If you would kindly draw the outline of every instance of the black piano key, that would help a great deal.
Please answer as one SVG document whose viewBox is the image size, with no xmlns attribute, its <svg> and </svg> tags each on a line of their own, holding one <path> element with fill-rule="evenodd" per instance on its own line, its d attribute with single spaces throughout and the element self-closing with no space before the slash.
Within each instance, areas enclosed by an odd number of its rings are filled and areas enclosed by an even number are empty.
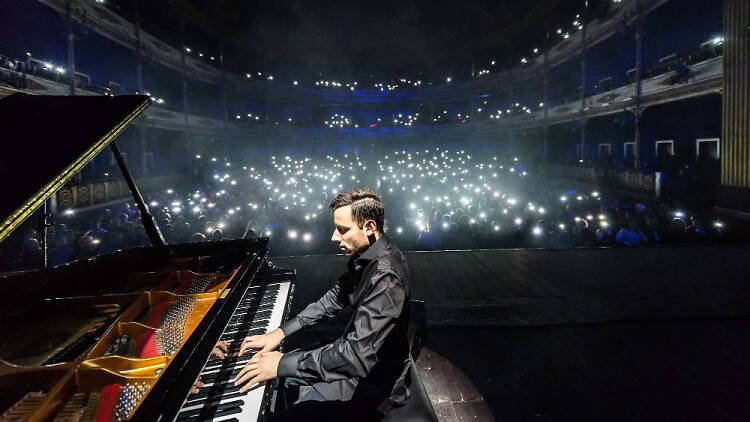
<svg viewBox="0 0 750 422">
<path fill-rule="evenodd" d="M 231 370 L 240 369 L 248 362 L 244 361 L 224 367 L 218 367 L 208 368 L 201 372 L 201 377 L 212 377 L 216 375 L 216 374 L 220 374 L 225 373 Z"/>
<path fill-rule="evenodd" d="M 251 305 L 262 306 L 272 306 L 276 301 L 274 296 L 273 301 L 269 300 L 264 301 L 259 299 L 245 300 L 241 301 L 237 306 L 239 307 L 243 307 Z"/>
<path fill-rule="evenodd" d="M 272 295 L 277 295 L 280 289 L 276 288 L 277 289 L 272 289 L 265 291 L 255 291 L 246 293 L 243 299 L 251 298 L 256 297 L 260 297 Z"/>
<path fill-rule="evenodd" d="M 270 309 L 265 311 L 256 312 L 254 311 L 250 311 L 246 313 L 238 314 L 238 317 L 230 320 L 227 325 L 235 325 L 235 324 L 251 322 L 257 320 L 270 319 L 272 312 Z"/>
<path fill-rule="evenodd" d="M 234 369 L 225 371 L 221 371 L 213 373 L 201 375 L 201 381 L 205 383 L 212 383 L 218 380 L 228 380 L 233 378 L 244 368 L 242 367 Z"/>
<path fill-rule="evenodd" d="M 238 413 L 242 411 L 241 407 L 238 412 L 224 412 L 224 413 L 213 416 L 205 417 L 207 418 L 198 419 L 198 422 L 213 422 L 214 419 L 220 417 L 225 416 L 230 414 L 234 414 Z M 238 421 L 238 419 L 236 418 L 232 418 L 230 419 L 224 420 L 221 422 Z"/>
<path fill-rule="evenodd" d="M 237 335 L 251 335 L 245 333 L 260 331 L 262 334 L 267 327 L 268 329 L 267 324 L 255 326 L 257 325 L 251 323 L 250 324 L 238 325 L 233 328 L 227 330 L 221 335 L 225 336 L 229 336 L 233 337 Z"/>
<path fill-rule="evenodd" d="M 260 335 L 265 333 L 267 331 L 264 329 L 258 329 L 245 332 L 235 333 L 237 334 L 224 335 L 220 337 L 220 341 L 231 342 L 231 344 L 228 350 L 230 353 L 238 351 L 240 349 L 242 341 L 247 336 Z"/>
<path fill-rule="evenodd" d="M 227 380 L 223 380 L 218 383 L 214 383 L 213 385 L 210 385 L 199 388 L 199 394 L 209 392 L 213 390 L 222 391 L 234 387 L 234 379 L 229 379 Z"/>
<path fill-rule="evenodd" d="M 259 305 L 263 304 L 272 303 L 276 301 L 278 295 L 272 295 L 264 297 L 248 298 L 243 300 L 239 302 L 237 306 Z"/>
<path fill-rule="evenodd" d="M 265 315 L 270 315 L 273 311 L 273 309 L 255 309 L 250 308 L 246 309 L 242 309 L 238 310 L 228 322 L 230 324 L 254 318 L 259 319 L 253 316 L 260 314 Z"/>
<path fill-rule="evenodd" d="M 255 304 L 259 304 L 264 301 L 267 302 L 271 299 L 275 299 L 279 296 L 274 294 L 267 297 L 263 297 L 243 298 L 238 304 L 238 306 L 242 306 L 255 303 Z"/>
<path fill-rule="evenodd" d="M 210 416 L 211 413 L 234 408 L 238 408 L 246 403 L 240 399 L 230 401 L 225 403 L 219 403 L 220 399 L 211 402 L 200 408 L 189 410 L 184 410 L 178 413 L 177 421 L 185 418 L 195 416 L 204 416 L 202 417 Z"/>
<path fill-rule="evenodd" d="M 213 407 L 208 406 L 203 408 L 179 413 L 176 420 L 178 421 L 189 422 L 206 420 L 210 420 L 222 416 L 240 413 L 242 410 L 241 406 L 244 405 L 244 401 L 240 400 L 237 400 L 230 402 Z"/>
<path fill-rule="evenodd" d="M 250 321 L 235 323 L 237 324 L 230 324 L 225 328 L 225 332 L 236 331 L 240 329 L 244 329 L 261 328 L 266 327 L 269 323 L 269 319 L 261 317 L 259 319 L 255 319 Z"/>
<path fill-rule="evenodd" d="M 211 383 L 222 382 L 226 381 L 233 380 L 236 376 L 244 367 L 244 366 L 232 369 L 228 368 L 225 370 L 207 374 L 201 374 L 201 380 L 205 383 Z"/>
<path fill-rule="evenodd" d="M 220 336 L 220 341 L 240 340 L 247 336 L 258 335 L 263 334 L 266 332 L 265 328 L 261 329 L 250 330 L 246 332 L 240 332 L 233 334 L 225 335 Z M 241 345 L 241 341 L 232 341 L 232 346 L 231 344 L 228 351 L 238 351 Z"/>
<path fill-rule="evenodd" d="M 277 301 L 275 296 L 273 297 L 265 298 L 261 300 L 254 300 L 245 302 L 238 304 L 237 308 L 235 309 L 242 309 L 254 306 L 259 306 L 264 305 L 273 304 Z"/>
<path fill-rule="evenodd" d="M 262 293 L 268 291 L 272 291 L 280 289 L 280 285 L 273 285 L 271 286 L 256 286 L 248 288 L 248 289 L 245 294 L 255 293 L 257 294 Z"/>
<path fill-rule="evenodd" d="M 214 386 L 204 387 L 200 389 L 198 393 L 193 394 L 188 397 L 187 401 L 188 405 L 194 401 L 208 397 L 215 397 L 222 396 L 225 394 L 229 394 L 234 393 L 239 391 L 242 386 L 235 386 L 232 384 L 227 387 L 220 387 Z"/>
<path fill-rule="evenodd" d="M 271 310 L 275 307 L 275 302 L 271 303 L 268 303 L 260 305 L 259 305 L 255 307 L 256 311 L 260 311 Z M 239 314 L 240 312 L 235 311 L 235 315 Z M 245 311 L 246 308 L 243 308 L 242 311 Z M 243 305 L 237 305 L 240 306 L 245 306 Z"/>
<path fill-rule="evenodd" d="M 227 324 L 227 327 L 238 325 L 246 324 L 250 323 L 255 324 L 261 324 L 268 323 L 269 321 L 270 315 L 268 316 L 260 315 L 260 316 L 246 320 L 239 320 L 239 321 Z M 225 331 L 229 331 L 226 329 L 225 327 Z"/>
<path fill-rule="evenodd" d="M 254 324 L 240 325 L 229 328 L 222 334 L 228 336 L 234 336 L 238 335 L 243 336 L 247 336 L 251 335 L 246 333 L 253 332 L 260 330 L 262 333 L 269 328 L 268 322 L 266 322 L 262 324 Z"/>
<path fill-rule="evenodd" d="M 221 338 L 222 341 L 231 343 L 230 346 L 233 345 L 236 347 L 243 342 L 246 337 L 259 335 L 263 334 L 267 332 L 267 327 L 249 327 L 235 331 L 234 331 L 223 334 Z"/>
<path fill-rule="evenodd" d="M 245 392 L 236 391 L 234 392 L 217 394 L 199 398 L 196 400 L 191 400 L 187 402 L 186 407 L 190 407 L 203 404 L 209 403 L 216 402 L 233 398 L 247 395 L 249 393 Z"/>
<path fill-rule="evenodd" d="M 270 308 L 261 309 L 253 307 L 246 308 L 238 308 L 233 316 L 230 320 L 235 320 L 240 319 L 249 315 L 262 314 L 266 313 L 270 315 L 274 309 Z"/>
<path fill-rule="evenodd" d="M 256 297 L 261 297 L 271 295 L 278 294 L 279 290 L 280 289 L 271 289 L 273 290 L 247 292 L 243 298 L 244 299 Z"/>
<path fill-rule="evenodd" d="M 245 363 L 251 358 L 251 355 L 244 355 L 242 356 L 233 357 L 229 358 L 226 358 L 223 360 L 210 361 L 204 368 L 204 371 L 207 371 L 222 367 L 234 366 L 238 364 Z"/>
<path fill-rule="evenodd" d="M 245 355 L 241 356 L 231 353 L 228 348 L 225 359 L 222 360 L 216 359 L 209 360 L 206 365 L 207 368 L 209 365 L 218 366 L 223 366 L 227 361 L 231 364 L 239 360 L 244 360 L 249 356 Z"/>
<path fill-rule="evenodd" d="M 272 298 L 276 298 L 279 294 L 275 292 L 272 293 L 268 293 L 261 295 L 246 296 L 241 299 L 241 303 L 243 302 L 247 302 L 259 300 L 267 300 Z"/>
<path fill-rule="evenodd" d="M 280 289 L 280 285 L 278 284 L 273 285 L 263 286 L 263 288 L 254 290 L 255 292 L 259 293 L 273 291 L 277 291 Z"/>
<path fill-rule="evenodd" d="M 237 363 L 230 366 L 224 367 L 218 367 L 208 368 L 201 373 L 201 376 L 212 376 L 218 373 L 219 374 L 224 373 L 231 370 L 239 368 L 240 369 L 244 367 L 247 363 L 247 361 L 242 361 Z"/>
<path fill-rule="evenodd" d="M 227 323 L 234 323 L 238 321 L 246 320 L 249 318 L 253 318 L 253 315 L 260 314 L 266 314 L 270 315 L 273 311 L 273 309 L 266 309 L 248 308 L 240 309 L 236 310 L 234 315 L 230 319 Z"/>
<path fill-rule="evenodd" d="M 263 334 L 266 332 L 266 327 L 260 327 L 254 328 L 246 327 L 248 328 L 241 329 L 235 332 L 236 331 L 229 332 L 222 335 L 221 340 L 232 339 L 236 339 L 243 338 L 247 336 Z"/>
<path fill-rule="evenodd" d="M 245 318 L 235 320 L 228 322 L 227 327 L 251 323 L 262 323 L 262 321 L 267 321 L 270 319 L 270 315 L 258 315 L 257 317 Z M 230 331 L 225 328 L 224 332 L 225 331 Z"/>
</svg>

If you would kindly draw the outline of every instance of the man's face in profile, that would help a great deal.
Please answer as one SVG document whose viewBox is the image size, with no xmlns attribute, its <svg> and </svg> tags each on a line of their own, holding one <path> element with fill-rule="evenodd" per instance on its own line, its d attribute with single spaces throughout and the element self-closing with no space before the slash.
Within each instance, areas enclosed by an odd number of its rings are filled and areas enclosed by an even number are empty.
<svg viewBox="0 0 750 422">
<path fill-rule="evenodd" d="M 351 255 L 360 253 L 367 249 L 370 245 L 367 235 L 373 235 L 372 230 L 366 228 L 367 224 L 361 229 L 353 217 L 351 205 L 347 205 L 336 209 L 333 213 L 334 223 L 334 231 L 331 240 L 338 244 L 340 251 L 347 255 Z"/>
</svg>

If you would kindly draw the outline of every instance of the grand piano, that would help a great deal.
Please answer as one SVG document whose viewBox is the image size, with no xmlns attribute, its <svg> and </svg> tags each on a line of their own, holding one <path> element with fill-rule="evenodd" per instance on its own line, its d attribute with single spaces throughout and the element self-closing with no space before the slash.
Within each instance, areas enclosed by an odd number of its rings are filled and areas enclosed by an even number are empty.
<svg viewBox="0 0 750 422">
<path fill-rule="evenodd" d="M 295 272 L 277 268 L 267 259 L 268 238 L 261 238 L 168 245 L 131 175 L 114 140 L 151 104 L 146 96 L 90 97 L 51 97 L 14 94 L 0 100 L 0 119 L 4 138 L 18 145 L 18 150 L 0 157 L 0 173 L 4 180 L 4 199 L 0 203 L 0 242 L 6 241 L 18 230 L 30 224 L 40 231 L 41 248 L 38 269 L 0 274 L 0 281 L 5 291 L 0 300 L 0 421 L 246 421 L 263 420 L 274 405 L 274 392 L 268 384 L 241 395 L 231 380 L 251 355 L 235 356 L 243 337 L 273 330 L 287 318 L 295 284 Z M 51 197 L 104 148 L 110 148 L 135 201 L 150 246 L 119 251 L 50 268 L 46 257 L 47 205 Z M 229 353 L 222 361 L 212 351 L 219 340 L 228 343 Z"/>
</svg>

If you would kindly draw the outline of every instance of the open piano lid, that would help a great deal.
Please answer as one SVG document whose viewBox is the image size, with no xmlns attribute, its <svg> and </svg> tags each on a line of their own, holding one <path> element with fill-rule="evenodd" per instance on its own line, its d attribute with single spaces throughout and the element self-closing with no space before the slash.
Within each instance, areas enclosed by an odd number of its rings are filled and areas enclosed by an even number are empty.
<svg viewBox="0 0 750 422">
<path fill-rule="evenodd" d="M 24 94 L 14 94 L 0 99 L 0 117 L 1 137 L 6 145 L 13 144 L 13 151 L 0 154 L 0 178 L 5 181 L 4 201 L 0 201 L 0 242 L 4 239 L 86 164 L 111 142 L 136 118 L 150 105 L 151 101 L 148 96 L 35 96 Z"/>
</svg>

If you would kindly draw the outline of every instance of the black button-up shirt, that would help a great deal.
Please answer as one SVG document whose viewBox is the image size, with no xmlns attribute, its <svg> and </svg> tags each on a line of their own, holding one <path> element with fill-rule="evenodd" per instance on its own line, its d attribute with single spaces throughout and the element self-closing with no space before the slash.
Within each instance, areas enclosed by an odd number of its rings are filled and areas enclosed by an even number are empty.
<svg viewBox="0 0 750 422">
<path fill-rule="evenodd" d="M 360 256 L 354 256 L 348 261 L 348 272 L 340 276 L 336 285 L 327 292 L 316 302 L 309 305 L 294 318 L 283 324 L 281 328 L 286 336 L 321 320 L 331 318 L 343 309 L 350 306 L 354 307 L 354 312 L 344 333 L 334 342 L 313 350 L 285 353 L 279 364 L 277 375 L 281 377 L 293 377 L 310 384 L 330 383 L 329 388 L 317 388 L 329 400 L 341 400 L 360 399 L 371 403 L 385 413 L 393 406 L 403 405 L 408 395 L 405 379 L 410 364 L 407 332 L 409 319 L 409 270 L 403 254 L 384 234 Z"/>
</svg>

